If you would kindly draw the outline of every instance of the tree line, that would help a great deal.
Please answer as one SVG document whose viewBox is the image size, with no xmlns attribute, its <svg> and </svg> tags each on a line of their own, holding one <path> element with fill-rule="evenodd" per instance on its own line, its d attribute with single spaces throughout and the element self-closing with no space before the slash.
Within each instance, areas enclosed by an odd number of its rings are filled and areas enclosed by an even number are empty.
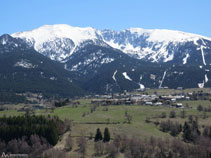
<svg viewBox="0 0 211 158">
<path fill-rule="evenodd" d="M 195 143 L 201 138 L 199 137 L 203 137 L 211 141 L 211 127 L 207 126 L 204 126 L 202 131 L 199 129 L 198 120 L 197 116 L 195 119 L 193 117 L 189 117 L 189 120 L 184 123 L 183 125 L 178 123 L 179 122 L 174 122 L 170 120 L 165 121 L 161 121 L 160 126 L 160 130 L 163 132 L 167 132 L 171 134 L 171 135 L 175 137 L 181 134 L 182 137 L 184 142 L 189 143 Z"/>
<path fill-rule="evenodd" d="M 25 103 L 29 103 L 29 102 L 26 98 L 25 96 L 14 94 L 16 93 L 6 92 L 0 92 L 0 103 L 4 104 L 13 103 L 11 104 Z"/>
<path fill-rule="evenodd" d="M 58 134 L 59 129 L 57 127 L 58 122 L 60 122 L 59 120 L 55 119 L 48 119 L 43 116 L 38 116 L 32 115 L 34 116 L 22 116 L 4 117 L 0 118 L 0 139 L 6 142 L 8 142 L 13 139 L 20 139 L 24 136 L 29 137 L 34 134 L 37 134 L 38 136 L 46 138 L 46 139 L 50 144 L 54 145 L 57 144 L 59 132 Z"/>
</svg>

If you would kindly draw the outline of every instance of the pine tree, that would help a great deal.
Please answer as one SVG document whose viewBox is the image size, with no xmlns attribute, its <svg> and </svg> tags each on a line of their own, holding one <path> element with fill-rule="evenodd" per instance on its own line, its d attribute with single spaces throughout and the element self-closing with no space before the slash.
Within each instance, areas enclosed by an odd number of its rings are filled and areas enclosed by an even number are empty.
<svg viewBox="0 0 211 158">
<path fill-rule="evenodd" d="M 191 134 L 191 129 L 188 123 L 186 121 L 183 128 L 183 139 L 186 141 L 192 141 Z"/>
<path fill-rule="evenodd" d="M 211 127 L 209 130 L 209 137 L 211 140 Z"/>
<path fill-rule="evenodd" d="M 171 111 L 169 115 L 169 118 L 175 118 L 176 116 L 176 112 L 175 111 Z"/>
<path fill-rule="evenodd" d="M 106 127 L 104 131 L 104 137 L 103 141 L 105 142 L 109 142 L 110 140 L 110 133 L 108 128 Z"/>
<path fill-rule="evenodd" d="M 186 116 L 186 111 L 183 109 L 181 112 L 181 118 L 185 118 Z"/>
<path fill-rule="evenodd" d="M 95 142 L 99 141 L 103 139 L 102 136 L 102 134 L 99 128 L 98 128 L 96 132 L 95 138 Z"/>
</svg>

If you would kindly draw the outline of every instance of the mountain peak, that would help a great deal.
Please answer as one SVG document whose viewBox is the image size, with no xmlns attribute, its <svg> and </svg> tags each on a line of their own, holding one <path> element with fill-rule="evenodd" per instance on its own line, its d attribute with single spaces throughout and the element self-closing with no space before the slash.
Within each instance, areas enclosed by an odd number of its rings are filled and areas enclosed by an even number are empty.
<svg viewBox="0 0 211 158">
<path fill-rule="evenodd" d="M 135 28 L 134 28 L 127 29 L 127 30 L 138 35 L 139 36 L 148 36 L 147 40 L 151 42 L 179 42 L 190 41 L 199 40 L 197 39 L 202 38 L 210 40 L 210 38 L 195 34 L 189 33 L 184 32 L 176 30 L 160 29 L 149 29 Z"/>
<path fill-rule="evenodd" d="M 0 36 L 0 44 L 4 45 L 7 44 L 7 41 L 13 38 L 8 34 L 2 34 L 4 35 Z"/>
<path fill-rule="evenodd" d="M 90 27 L 84 28 L 74 27 L 62 24 L 56 25 L 46 25 L 31 31 L 12 34 L 13 38 L 2 45 L 6 41 L 0 43 L 0 55 L 7 56 L 11 56 L 16 55 L 20 56 L 19 60 L 12 64 L 12 67 L 24 69 L 29 68 L 33 70 L 37 68 L 37 65 L 43 65 L 36 56 L 39 61 L 34 64 L 30 53 L 37 53 L 32 49 L 24 46 L 30 44 L 41 54 L 39 54 L 44 62 L 43 55 L 53 60 L 59 61 L 64 63 L 59 64 L 61 69 L 67 69 L 74 78 L 67 76 L 66 81 L 76 82 L 86 90 L 94 92 L 104 92 L 137 89 L 142 85 L 153 88 L 167 86 L 170 88 L 183 87 L 188 88 L 200 85 L 207 86 L 211 85 L 211 56 L 211 39 L 198 35 L 178 31 L 161 29 L 150 30 L 139 28 L 132 28 L 121 31 L 105 30 L 100 31 Z M 54 75 L 51 75 L 46 77 L 50 80 L 54 78 L 60 79 Z M 3 35 L 0 39 L 5 39 L 10 38 L 10 35 Z M 22 54 L 27 56 L 32 60 L 24 60 L 28 58 L 23 58 Z M 42 77 L 44 73 L 40 72 L 38 76 Z M 53 70 L 50 66 L 49 70 Z"/>
<path fill-rule="evenodd" d="M 118 49 L 127 54 L 136 58 L 141 59 L 145 59 L 154 62 L 165 62 L 173 60 L 175 52 L 179 46 L 189 42 L 193 43 L 196 47 L 200 48 L 200 43 L 201 43 L 205 46 L 207 42 L 199 42 L 202 40 L 206 40 L 211 41 L 211 39 L 203 36 L 174 30 L 160 29 L 153 29 L 133 28 L 127 29 L 120 31 L 108 30 L 108 29 L 100 31 L 91 27 L 87 27 L 83 28 L 70 26 L 65 24 L 57 24 L 55 25 L 45 25 L 32 31 L 22 32 L 12 34 L 13 37 L 18 37 L 23 39 L 33 46 L 36 50 L 44 55 L 49 57 L 54 60 L 63 61 L 67 58 L 71 56 L 74 51 L 84 42 L 89 40 L 94 41 L 101 41 L 109 45 L 114 48 Z"/>
<path fill-rule="evenodd" d="M 45 25 L 31 31 L 24 32 L 20 32 L 12 34 L 13 37 L 18 37 L 30 39 L 35 41 L 35 47 L 41 44 L 47 40 L 53 40 L 56 38 L 70 38 L 76 44 L 77 44 L 83 40 L 91 39 L 96 38 L 96 31 L 94 28 L 88 27 L 85 28 L 73 27 L 69 25 L 63 24 L 58 24 L 54 25 Z"/>
<path fill-rule="evenodd" d="M 25 43 L 25 41 L 19 38 L 14 38 L 8 34 L 3 34 L 5 35 L 0 36 L 0 46 L 1 48 L 0 53 L 4 53 L 9 51 L 10 50 L 14 50 L 14 49 L 23 47 L 24 49 L 27 48 L 27 49 L 31 48 L 30 46 Z"/>
</svg>

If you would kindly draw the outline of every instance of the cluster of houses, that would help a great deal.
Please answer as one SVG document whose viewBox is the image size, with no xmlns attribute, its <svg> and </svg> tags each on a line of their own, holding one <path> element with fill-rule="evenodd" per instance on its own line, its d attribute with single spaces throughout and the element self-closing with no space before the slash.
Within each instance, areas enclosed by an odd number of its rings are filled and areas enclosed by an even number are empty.
<svg viewBox="0 0 211 158">
<path fill-rule="evenodd" d="M 184 108 L 182 103 L 181 102 L 181 101 L 188 100 L 196 100 L 197 98 L 202 99 L 207 96 L 211 96 L 211 92 L 207 93 L 203 93 L 203 91 L 200 91 L 191 93 L 187 93 L 185 94 L 181 92 L 182 93 L 177 93 L 165 95 L 158 95 L 155 91 L 155 93 L 150 95 L 147 93 L 141 93 L 137 92 L 131 93 L 127 93 L 126 91 L 123 93 L 116 94 L 96 95 L 95 96 L 89 95 L 85 96 L 84 99 L 91 99 L 91 103 L 94 104 L 98 104 L 106 106 L 107 105 L 129 105 L 133 104 L 140 105 L 161 106 L 171 107 Z M 30 105 L 32 106 L 27 105 L 18 110 L 21 111 L 25 111 L 30 109 L 35 110 L 46 109 L 50 109 L 54 107 L 54 102 L 56 103 L 60 103 L 59 105 L 63 106 L 67 104 L 70 105 L 76 106 L 80 104 L 80 102 L 76 99 L 67 99 L 61 100 L 56 102 L 51 100 L 51 101 L 47 100 L 47 101 L 43 100 L 41 96 L 34 96 L 28 93 L 28 97 L 37 99 L 36 101 L 35 99 L 35 104 Z M 177 90 L 182 90 L 182 87 L 178 87 Z"/>
<path fill-rule="evenodd" d="M 29 110 L 38 110 L 45 109 L 48 107 L 46 105 L 42 104 L 35 104 L 33 105 L 26 105 L 21 108 L 18 110 L 19 112 Z"/>
<path fill-rule="evenodd" d="M 93 99 L 91 101 L 92 104 L 111 105 L 121 105 L 123 104 L 128 105 L 133 104 L 142 105 L 161 106 L 174 106 L 178 108 L 183 108 L 183 107 L 182 103 L 178 103 L 179 101 L 186 100 L 190 100 L 190 98 L 189 96 L 181 95 L 167 95 L 159 96 L 155 94 L 151 95 L 141 94 L 117 94 L 115 95 L 98 95 Z"/>
</svg>

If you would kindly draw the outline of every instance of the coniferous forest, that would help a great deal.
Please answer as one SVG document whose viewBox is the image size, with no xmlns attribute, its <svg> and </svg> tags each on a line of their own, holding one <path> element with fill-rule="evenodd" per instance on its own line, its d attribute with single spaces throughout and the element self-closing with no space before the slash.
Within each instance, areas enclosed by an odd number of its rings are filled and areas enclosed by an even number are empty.
<svg viewBox="0 0 211 158">
<path fill-rule="evenodd" d="M 15 153 L 22 153 L 32 155 L 34 156 L 38 154 L 39 155 L 45 150 L 56 144 L 59 138 L 59 135 L 63 134 L 65 129 L 64 122 L 60 120 L 56 117 L 50 118 L 52 117 L 36 116 L 24 115 L 24 116 L 2 117 L 0 119 L 0 152 Z"/>
</svg>

